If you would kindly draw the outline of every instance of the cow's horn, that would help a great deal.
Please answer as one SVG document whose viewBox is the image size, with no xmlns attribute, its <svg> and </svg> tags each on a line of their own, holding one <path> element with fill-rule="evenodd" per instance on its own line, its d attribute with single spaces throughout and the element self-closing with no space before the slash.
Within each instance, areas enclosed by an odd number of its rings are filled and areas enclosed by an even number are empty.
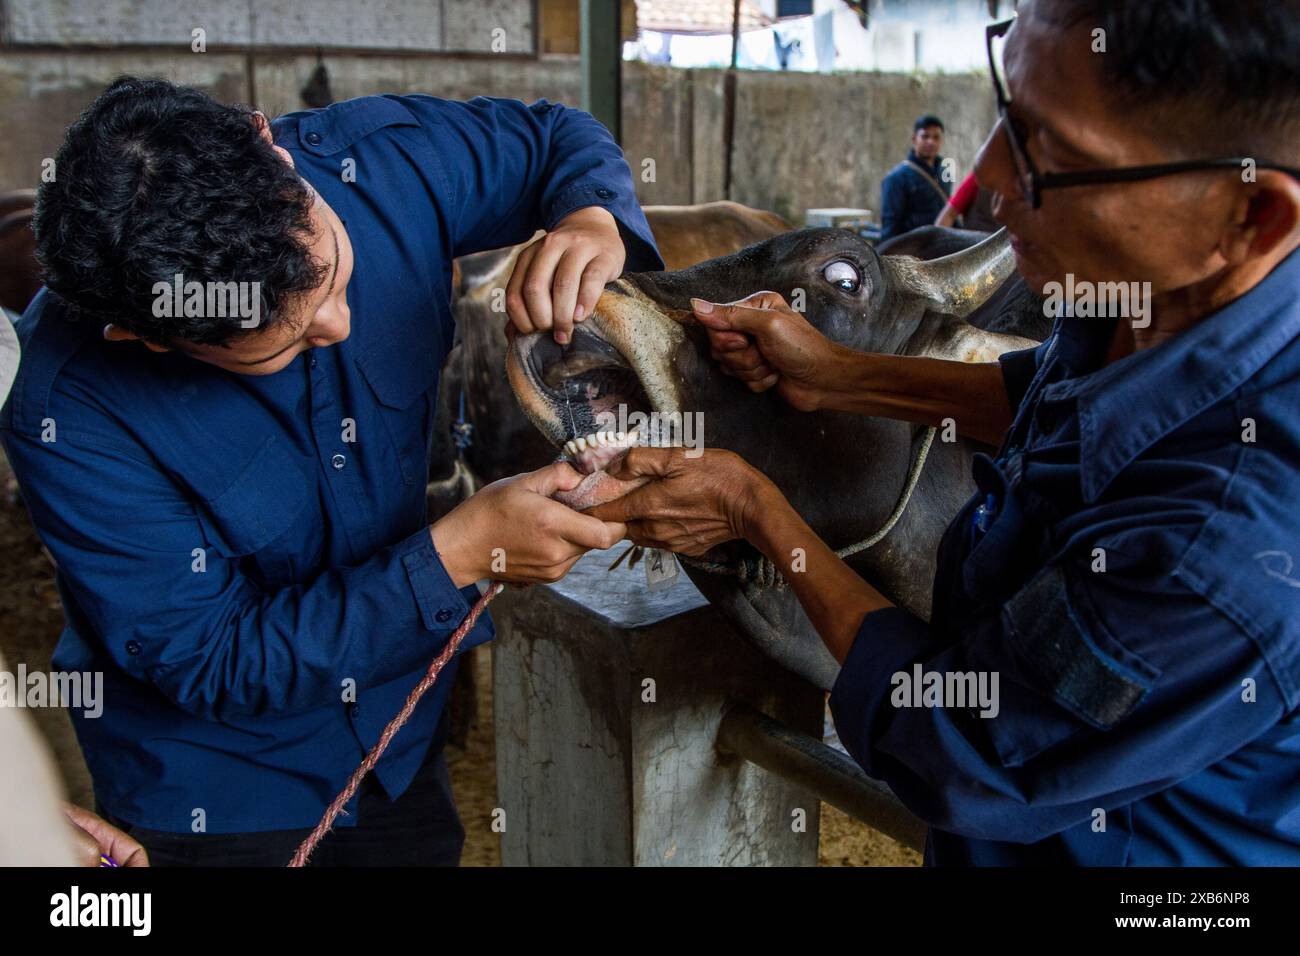
<svg viewBox="0 0 1300 956">
<path fill-rule="evenodd" d="M 972 363 L 993 362 L 1004 353 L 1032 348 L 1040 344 L 1035 340 L 1004 333 L 995 333 L 979 329 L 965 322 L 954 323 L 949 333 L 936 339 L 922 354 L 929 357 Z"/>
<path fill-rule="evenodd" d="M 922 261 L 909 256 L 884 256 L 881 261 L 900 286 L 935 303 L 938 311 L 961 317 L 967 316 L 985 302 L 1013 272 L 1015 264 L 1008 231 L 1004 228 L 968 249 L 938 259 Z"/>
</svg>

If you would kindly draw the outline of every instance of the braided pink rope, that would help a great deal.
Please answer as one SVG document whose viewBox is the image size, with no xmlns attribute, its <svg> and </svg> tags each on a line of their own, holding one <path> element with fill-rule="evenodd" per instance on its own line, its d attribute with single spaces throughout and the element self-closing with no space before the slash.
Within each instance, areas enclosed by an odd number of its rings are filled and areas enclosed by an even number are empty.
<svg viewBox="0 0 1300 956">
<path fill-rule="evenodd" d="M 351 776 L 349 782 L 330 805 L 319 823 L 298 848 L 288 865 L 292 868 L 305 866 L 312 852 L 328 832 L 348 801 L 355 795 L 363 779 L 374 767 L 395 735 L 408 720 L 422 696 L 434 685 L 442 669 L 452 657 L 485 608 L 505 587 L 501 582 L 493 582 L 489 588 L 479 599 L 463 622 L 453 633 L 445 649 L 430 665 L 426 674 L 410 693 L 401 711 L 388 723 L 377 742 Z"/>
</svg>

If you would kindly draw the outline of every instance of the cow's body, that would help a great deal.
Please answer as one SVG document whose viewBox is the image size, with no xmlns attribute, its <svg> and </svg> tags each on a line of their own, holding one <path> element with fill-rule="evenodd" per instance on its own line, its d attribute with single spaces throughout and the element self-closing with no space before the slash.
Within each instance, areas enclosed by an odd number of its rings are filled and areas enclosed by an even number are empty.
<svg viewBox="0 0 1300 956">
<path fill-rule="evenodd" d="M 1038 303 L 1017 291 L 1008 247 L 1001 237 L 948 259 L 924 265 L 911 258 L 881 258 L 856 236 L 840 230 L 806 230 L 777 237 L 734 255 L 678 272 L 632 275 L 613 285 L 601 300 L 587 332 L 604 341 L 574 344 L 597 352 L 613 345 L 637 381 L 620 386 L 628 394 L 603 396 L 598 400 L 703 414 L 705 445 L 735 450 L 771 478 L 819 535 L 835 549 L 854 544 L 880 529 L 896 505 L 925 430 L 896 421 L 834 412 L 799 413 L 772 392 L 756 395 L 718 371 L 701 328 L 680 322 L 692 296 L 727 302 L 766 288 L 791 298 L 797 288 L 805 291 L 808 319 L 833 341 L 864 351 L 990 361 L 1001 352 L 1029 346 L 1046 326 Z M 937 543 L 945 527 L 971 493 L 970 460 L 977 444 L 935 440 L 903 518 L 883 541 L 850 562 L 909 611 L 928 617 Z M 827 688 L 838 670 L 788 589 L 742 586 L 737 577 L 688 568 L 692 578 L 709 598 L 724 608 L 752 639 L 773 658 Z M 531 418 L 557 443 L 569 437 L 543 377 L 560 360 L 553 346 L 536 337 L 519 337 L 511 353 L 511 380 Z M 855 298 L 818 278 L 830 262 L 850 261 L 861 271 L 864 292 Z M 735 568 L 757 556 L 750 546 L 735 541 L 709 554 L 710 560 Z M 1024 337 L 989 335 L 978 326 L 1016 328 Z M 600 381 L 618 383 L 617 371 L 611 368 Z"/>
</svg>

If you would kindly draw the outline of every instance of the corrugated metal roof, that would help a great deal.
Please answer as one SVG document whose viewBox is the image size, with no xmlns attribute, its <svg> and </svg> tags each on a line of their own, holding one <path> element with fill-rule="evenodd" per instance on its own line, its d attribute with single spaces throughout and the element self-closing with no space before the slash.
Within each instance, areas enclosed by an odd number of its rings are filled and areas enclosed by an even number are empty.
<svg viewBox="0 0 1300 956">
<path fill-rule="evenodd" d="M 636 0 L 638 28 L 642 29 L 675 33 L 731 33 L 733 17 L 733 0 Z M 751 30 L 769 26 L 772 22 L 752 0 L 741 0 L 740 12 L 741 30 Z"/>
</svg>

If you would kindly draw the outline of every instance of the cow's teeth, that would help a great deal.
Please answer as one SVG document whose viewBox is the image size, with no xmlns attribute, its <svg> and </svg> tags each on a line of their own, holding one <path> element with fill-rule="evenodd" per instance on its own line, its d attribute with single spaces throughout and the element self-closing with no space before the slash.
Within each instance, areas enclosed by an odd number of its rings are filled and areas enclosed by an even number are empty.
<svg viewBox="0 0 1300 956">
<path fill-rule="evenodd" d="M 581 452 L 603 448 L 629 448 L 642 442 L 640 434 L 636 429 L 628 432 L 610 430 L 595 432 L 566 441 L 562 447 L 565 454 L 575 459 Z"/>
</svg>

